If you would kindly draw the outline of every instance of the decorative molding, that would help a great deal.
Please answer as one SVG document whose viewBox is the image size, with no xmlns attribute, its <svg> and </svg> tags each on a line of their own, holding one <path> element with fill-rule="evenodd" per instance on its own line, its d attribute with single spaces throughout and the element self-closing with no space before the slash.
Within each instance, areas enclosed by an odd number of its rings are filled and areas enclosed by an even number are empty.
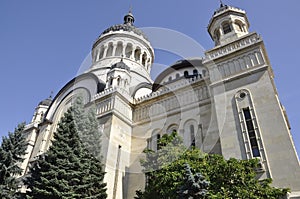
<svg viewBox="0 0 300 199">
<path fill-rule="evenodd" d="M 243 37 L 240 39 L 230 43 L 223 46 L 219 46 L 213 49 L 206 52 L 205 53 L 205 57 L 203 63 L 208 62 L 221 57 L 237 51 L 262 41 L 261 37 L 256 33 L 251 33 L 253 34 L 250 34 L 245 37 Z"/>
</svg>

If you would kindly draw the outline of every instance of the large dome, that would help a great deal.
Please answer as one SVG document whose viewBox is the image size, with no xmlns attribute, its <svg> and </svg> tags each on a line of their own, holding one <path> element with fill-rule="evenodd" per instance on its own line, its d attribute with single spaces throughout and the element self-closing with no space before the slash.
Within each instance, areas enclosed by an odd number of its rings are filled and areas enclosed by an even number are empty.
<svg viewBox="0 0 300 199">
<path fill-rule="evenodd" d="M 110 32 L 120 31 L 121 30 L 129 32 L 132 32 L 138 35 L 143 36 L 144 39 L 148 40 L 147 36 L 143 33 L 144 32 L 134 26 L 133 24 L 116 24 L 118 25 L 114 25 L 108 28 L 101 33 L 100 37 Z"/>
<path fill-rule="evenodd" d="M 140 36 L 141 36 L 148 41 L 149 41 L 146 35 L 139 29 L 133 25 L 134 21 L 135 20 L 133 15 L 130 10 L 130 12 L 126 15 L 124 17 L 124 22 L 125 23 L 121 24 L 114 25 L 110 27 L 103 31 L 99 37 L 100 37 L 108 33 L 122 30 L 128 32 L 132 32 Z"/>
</svg>

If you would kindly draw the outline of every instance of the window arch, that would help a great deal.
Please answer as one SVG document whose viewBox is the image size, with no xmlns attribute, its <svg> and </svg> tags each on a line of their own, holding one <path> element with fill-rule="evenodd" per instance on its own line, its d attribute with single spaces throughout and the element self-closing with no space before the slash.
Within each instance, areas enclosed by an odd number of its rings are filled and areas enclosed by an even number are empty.
<svg viewBox="0 0 300 199">
<path fill-rule="evenodd" d="M 174 132 L 178 132 L 178 125 L 176 124 L 172 124 L 174 125 L 170 125 L 167 129 L 167 133 L 170 134 Z"/>
<path fill-rule="evenodd" d="M 241 32 L 245 32 L 245 30 L 243 26 L 243 23 L 237 20 L 234 22 L 234 26 L 237 31 Z"/>
</svg>

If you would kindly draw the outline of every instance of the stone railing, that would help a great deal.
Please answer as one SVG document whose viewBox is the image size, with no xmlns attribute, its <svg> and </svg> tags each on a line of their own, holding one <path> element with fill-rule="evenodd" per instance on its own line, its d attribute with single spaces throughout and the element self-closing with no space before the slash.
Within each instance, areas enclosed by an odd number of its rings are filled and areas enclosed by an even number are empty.
<svg viewBox="0 0 300 199">
<path fill-rule="evenodd" d="M 113 96 L 105 97 L 113 93 L 119 93 L 129 101 L 132 103 L 132 99 L 126 90 L 121 88 L 116 87 L 114 88 L 109 88 L 95 95 L 92 99 L 92 101 L 102 98 L 104 98 L 96 102 L 96 112 L 97 116 L 105 114 L 114 110 L 122 114 L 129 119 L 133 118 L 132 117 L 132 113 L 131 108 L 128 104 L 124 102 L 124 99 L 122 99 L 118 96 Z"/>
<path fill-rule="evenodd" d="M 143 96 L 133 100 L 134 104 L 137 104 L 142 102 L 156 97 L 170 92 L 174 92 L 176 90 L 187 86 L 197 82 L 204 81 L 207 79 L 208 79 L 208 77 L 204 77 L 202 78 L 194 78 L 182 79 L 169 84 L 166 84 L 164 85 L 155 92 L 153 92 L 144 96 Z"/>
<path fill-rule="evenodd" d="M 249 35 L 246 37 L 224 46 L 221 46 L 206 52 L 205 55 L 204 62 L 206 62 L 220 57 L 236 51 L 251 45 L 260 41 L 261 41 L 261 37 L 257 34 L 255 33 L 251 33 L 253 34 Z"/>
<path fill-rule="evenodd" d="M 103 90 L 102 92 L 98 93 L 92 97 L 92 101 L 94 101 L 107 95 L 111 94 L 115 92 L 118 92 L 124 96 L 127 100 L 132 101 L 132 98 L 126 90 L 122 88 L 115 87 L 113 88 L 108 88 Z"/>
</svg>

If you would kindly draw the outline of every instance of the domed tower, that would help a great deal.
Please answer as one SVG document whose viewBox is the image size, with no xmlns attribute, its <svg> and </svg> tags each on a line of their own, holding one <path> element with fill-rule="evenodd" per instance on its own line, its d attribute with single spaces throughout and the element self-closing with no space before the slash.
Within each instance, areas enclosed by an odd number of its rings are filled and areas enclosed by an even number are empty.
<svg viewBox="0 0 300 199">
<path fill-rule="evenodd" d="M 211 37 L 214 41 L 216 46 L 225 44 L 233 41 L 240 37 L 241 37 L 249 33 L 249 27 L 250 25 L 246 15 L 246 12 L 244 10 L 234 7 L 226 5 L 222 4 L 221 2 L 220 7 L 220 8 L 215 11 L 209 23 L 208 27 L 208 31 Z"/>
<path fill-rule="evenodd" d="M 112 88 L 117 87 L 122 88 L 127 91 L 129 92 L 129 86 L 131 82 L 131 78 L 130 67 L 128 66 L 123 62 L 123 58 L 122 57 L 121 61 L 115 64 L 113 64 L 107 74 L 106 87 L 107 88 Z"/>
<path fill-rule="evenodd" d="M 141 83 L 152 83 L 150 76 L 151 65 L 154 58 L 154 51 L 149 41 L 143 32 L 134 26 L 135 19 L 132 13 L 130 12 L 124 16 L 124 23 L 112 26 L 102 32 L 102 33 L 93 45 L 92 52 L 92 64 L 90 71 L 96 74 L 102 81 L 106 82 L 107 88 L 112 86 L 114 82 L 114 79 L 119 80 L 115 75 L 112 79 L 112 68 L 119 73 L 120 77 L 123 82 L 123 86 L 126 83 L 128 87 L 133 87 Z M 119 84 L 117 81 L 115 85 Z M 123 74 L 125 78 L 122 78 Z"/>
</svg>

